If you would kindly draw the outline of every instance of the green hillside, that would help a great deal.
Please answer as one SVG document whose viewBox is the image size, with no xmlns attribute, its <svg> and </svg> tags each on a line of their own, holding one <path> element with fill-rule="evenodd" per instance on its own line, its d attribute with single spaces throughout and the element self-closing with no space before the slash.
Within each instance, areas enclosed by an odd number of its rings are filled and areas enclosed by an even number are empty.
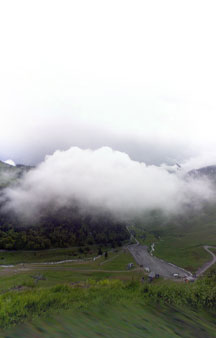
<svg viewBox="0 0 216 338">
<path fill-rule="evenodd" d="M 194 272 L 207 261 L 211 260 L 211 256 L 203 249 L 203 245 L 211 245 L 216 246 L 216 205 L 207 204 L 203 209 L 193 210 L 177 216 L 167 217 L 158 213 L 153 213 L 145 217 L 130 228 L 139 241 L 150 248 L 151 244 L 155 242 L 155 250 L 153 254 L 160 258 Z"/>
</svg>

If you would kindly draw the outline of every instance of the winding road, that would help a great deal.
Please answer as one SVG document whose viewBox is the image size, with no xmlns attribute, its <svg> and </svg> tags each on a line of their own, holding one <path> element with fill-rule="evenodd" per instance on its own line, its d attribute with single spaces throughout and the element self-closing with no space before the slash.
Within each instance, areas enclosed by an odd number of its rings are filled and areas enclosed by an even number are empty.
<svg viewBox="0 0 216 338">
<path fill-rule="evenodd" d="M 199 276 L 201 275 L 214 264 L 216 263 L 216 256 L 213 252 L 209 250 L 209 248 L 213 248 L 216 249 L 216 247 L 212 246 L 205 245 L 203 248 L 213 257 L 212 260 L 206 263 L 200 268 L 197 270 L 196 275 Z"/>
</svg>

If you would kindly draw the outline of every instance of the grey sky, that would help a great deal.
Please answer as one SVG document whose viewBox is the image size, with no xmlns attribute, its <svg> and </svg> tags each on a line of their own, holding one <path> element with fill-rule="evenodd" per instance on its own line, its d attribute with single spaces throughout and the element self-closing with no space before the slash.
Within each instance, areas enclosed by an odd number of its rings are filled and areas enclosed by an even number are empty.
<svg viewBox="0 0 216 338">
<path fill-rule="evenodd" d="M 67 149 L 73 146 L 95 149 L 105 145 L 128 153 L 132 158 L 150 163 L 175 162 L 192 157 L 207 158 L 202 154 L 214 154 L 216 143 L 215 127 L 216 123 L 216 58 L 215 35 L 216 27 L 215 14 L 216 6 L 215 1 L 167 0 L 161 1 L 94 0 L 88 1 L 11 0 L 0 3 L 0 41 L 1 45 L 0 64 L 0 122 L 1 126 L 0 139 L 0 159 L 5 160 L 12 158 L 17 162 L 36 163 L 42 160 L 47 153 L 51 153 L 57 149 Z"/>
</svg>

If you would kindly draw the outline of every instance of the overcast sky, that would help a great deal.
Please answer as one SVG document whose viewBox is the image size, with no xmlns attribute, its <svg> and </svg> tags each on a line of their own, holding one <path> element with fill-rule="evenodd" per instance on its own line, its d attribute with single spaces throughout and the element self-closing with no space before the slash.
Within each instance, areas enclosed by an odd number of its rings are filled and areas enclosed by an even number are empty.
<svg viewBox="0 0 216 338">
<path fill-rule="evenodd" d="M 0 47 L 0 159 L 33 164 L 43 160 L 44 156 L 58 149 L 67 149 L 73 146 L 96 149 L 102 146 L 109 146 L 114 149 L 126 152 L 134 159 L 156 164 L 180 161 L 205 154 L 214 154 L 216 147 L 216 49 L 215 42 L 216 22 L 215 18 L 216 8 L 215 1 L 139 0 L 90 0 L 62 1 L 36 0 L 9 0 L 0 2 Z"/>
</svg>

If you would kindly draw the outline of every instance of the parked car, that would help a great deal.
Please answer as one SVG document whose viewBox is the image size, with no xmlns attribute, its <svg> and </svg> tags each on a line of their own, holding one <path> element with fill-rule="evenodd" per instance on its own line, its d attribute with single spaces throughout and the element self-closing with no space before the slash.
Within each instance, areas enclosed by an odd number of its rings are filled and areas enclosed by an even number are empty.
<svg viewBox="0 0 216 338">
<path fill-rule="evenodd" d="M 173 273 L 173 277 L 177 278 L 181 277 L 179 275 L 179 273 Z"/>
</svg>

